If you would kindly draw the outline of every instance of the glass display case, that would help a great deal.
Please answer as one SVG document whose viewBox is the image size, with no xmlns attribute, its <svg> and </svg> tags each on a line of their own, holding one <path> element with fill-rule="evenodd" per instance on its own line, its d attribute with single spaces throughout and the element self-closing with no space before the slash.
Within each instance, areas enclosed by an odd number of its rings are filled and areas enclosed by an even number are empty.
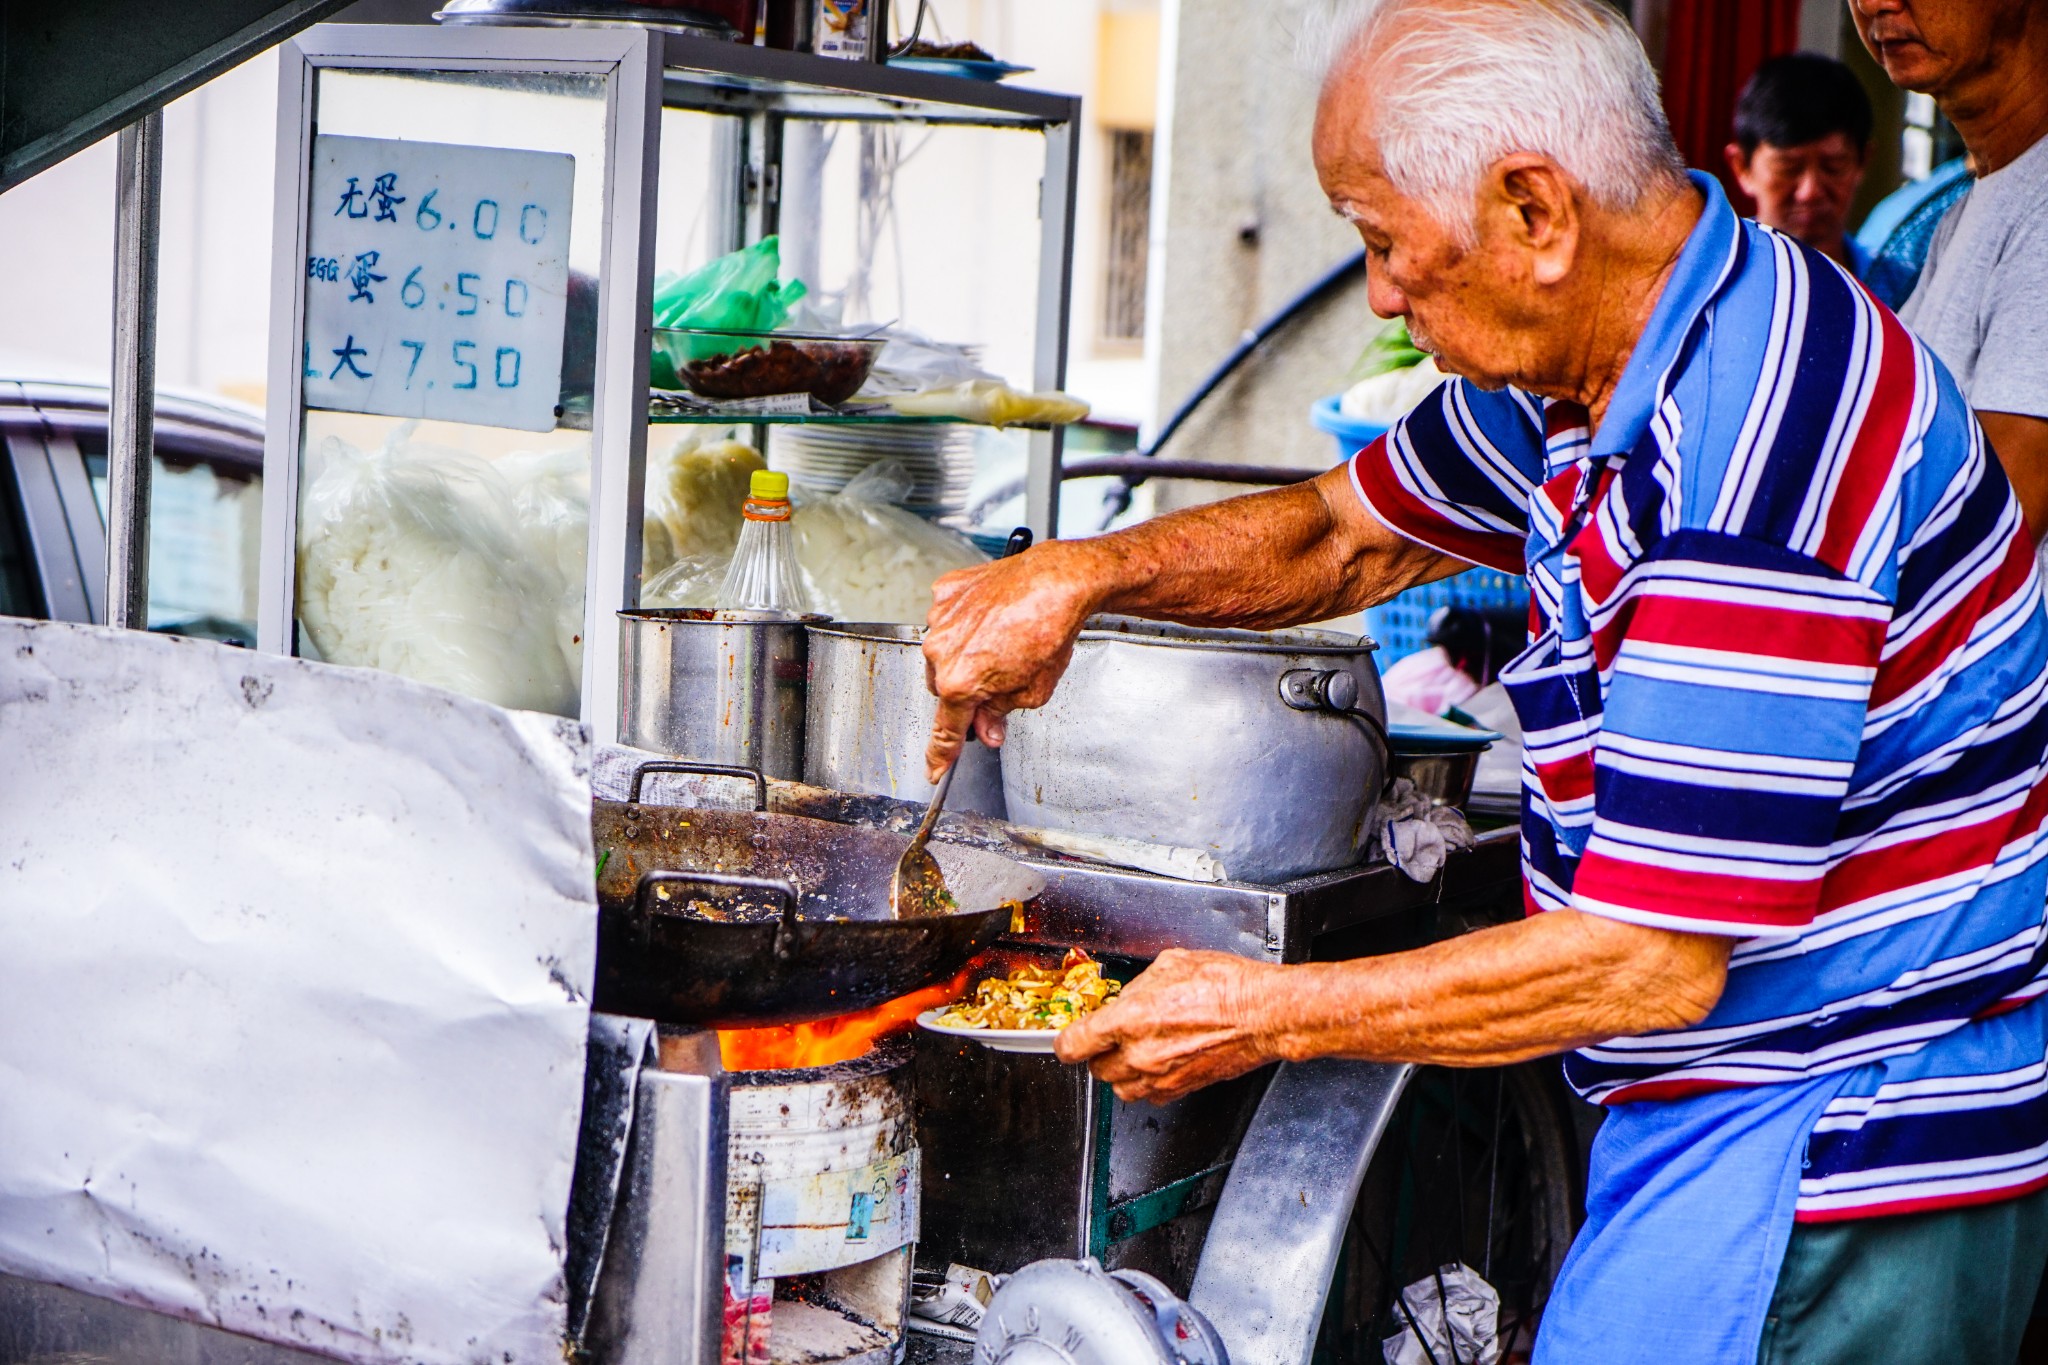
<svg viewBox="0 0 2048 1365">
<path fill-rule="evenodd" d="M 327 26 L 283 44 L 259 632 L 261 649 L 391 670 L 502 704 L 584 718 L 601 742 L 618 737 L 618 611 L 639 605 L 656 568 L 685 569 L 694 549 L 676 507 L 725 490 L 684 458 L 715 438 L 734 439 L 829 490 L 878 450 L 906 452 L 895 499 L 930 518 L 958 509 L 974 458 L 1023 464 L 1027 521 L 1040 536 L 1055 526 L 1061 440 L 1057 427 L 995 431 L 948 417 L 904 415 L 878 403 L 723 403 L 650 388 L 662 368 L 654 318 L 656 289 L 719 258 L 776 238 L 782 278 L 804 283 L 795 324 L 845 337 L 882 327 L 955 344 L 934 348 L 1025 389 L 1056 390 L 1065 382 L 1078 98 L 640 27 Z"/>
</svg>

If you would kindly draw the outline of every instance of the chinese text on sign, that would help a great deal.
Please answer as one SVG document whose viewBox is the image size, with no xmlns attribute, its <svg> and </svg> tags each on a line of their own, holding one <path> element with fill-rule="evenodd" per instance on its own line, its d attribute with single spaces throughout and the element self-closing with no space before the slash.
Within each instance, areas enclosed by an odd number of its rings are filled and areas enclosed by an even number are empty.
<svg viewBox="0 0 2048 1365">
<path fill-rule="evenodd" d="M 558 153 L 323 135 L 314 142 L 305 291 L 304 400 L 311 407 L 546 431 L 556 426 L 563 356 L 574 158 Z"/>
</svg>

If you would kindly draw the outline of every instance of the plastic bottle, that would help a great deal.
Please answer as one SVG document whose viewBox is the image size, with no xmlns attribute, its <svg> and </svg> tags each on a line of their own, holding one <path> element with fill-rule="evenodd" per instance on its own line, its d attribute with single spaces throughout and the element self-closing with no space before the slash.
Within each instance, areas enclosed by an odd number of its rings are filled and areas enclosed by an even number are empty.
<svg viewBox="0 0 2048 1365">
<path fill-rule="evenodd" d="M 801 614 L 812 610 L 794 554 L 788 475 L 778 472 L 758 469 L 750 477 L 748 496 L 742 508 L 744 520 L 736 550 L 715 602 L 717 609 L 767 611 Z"/>
</svg>

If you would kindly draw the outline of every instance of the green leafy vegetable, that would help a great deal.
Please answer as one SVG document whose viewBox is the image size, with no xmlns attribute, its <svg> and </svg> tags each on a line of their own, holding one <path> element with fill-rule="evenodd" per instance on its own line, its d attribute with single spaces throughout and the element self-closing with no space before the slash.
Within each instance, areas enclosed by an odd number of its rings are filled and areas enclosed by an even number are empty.
<svg viewBox="0 0 2048 1365">
<path fill-rule="evenodd" d="M 1349 377 L 1350 384 L 1393 371 L 1410 368 L 1422 362 L 1428 356 L 1413 345 L 1405 319 L 1395 318 L 1386 323 L 1371 339 L 1355 364 Z"/>
</svg>

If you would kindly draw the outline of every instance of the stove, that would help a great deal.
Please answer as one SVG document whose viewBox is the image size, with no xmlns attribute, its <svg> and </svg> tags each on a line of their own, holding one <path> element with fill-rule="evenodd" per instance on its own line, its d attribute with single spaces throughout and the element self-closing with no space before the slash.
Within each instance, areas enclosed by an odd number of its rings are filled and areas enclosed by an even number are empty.
<svg viewBox="0 0 2048 1365">
<path fill-rule="evenodd" d="M 730 1074 L 723 1292 L 723 1365 L 888 1365 L 902 1358 L 920 1213 L 920 1167 L 914 1118 L 913 1049 L 907 1037 L 884 1038 L 862 1056 L 829 1065 L 794 1069 L 742 1071 Z"/>
</svg>

